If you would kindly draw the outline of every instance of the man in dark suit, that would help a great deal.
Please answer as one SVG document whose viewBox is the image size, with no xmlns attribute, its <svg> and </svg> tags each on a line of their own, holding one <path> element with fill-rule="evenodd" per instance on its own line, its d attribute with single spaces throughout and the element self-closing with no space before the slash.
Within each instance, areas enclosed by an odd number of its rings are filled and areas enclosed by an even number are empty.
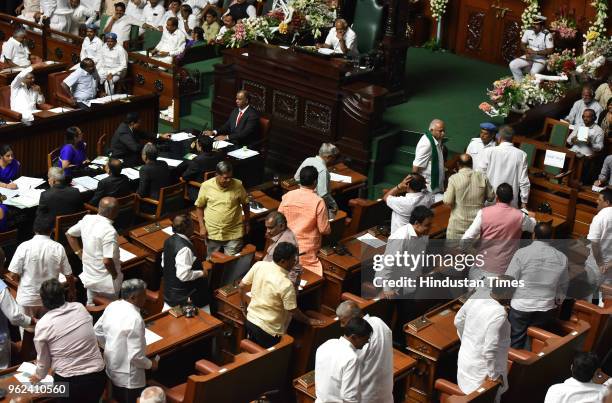
<svg viewBox="0 0 612 403">
<path fill-rule="evenodd" d="M 155 141 L 156 137 L 166 140 L 170 140 L 170 134 L 161 134 L 157 136 L 138 130 L 140 125 L 139 113 L 131 112 L 128 113 L 125 121 L 118 126 L 111 140 L 110 151 L 112 157 L 122 159 L 124 166 L 130 167 L 138 165 L 141 163 L 140 157 L 142 148 L 141 141 Z"/>
<path fill-rule="evenodd" d="M 230 116 L 223 126 L 217 130 L 209 131 L 205 131 L 204 135 L 214 137 L 215 140 L 224 140 L 240 146 L 248 146 L 259 140 L 259 115 L 255 109 L 250 106 L 250 94 L 244 90 L 240 90 L 236 96 L 236 108 L 231 112 Z"/>
<path fill-rule="evenodd" d="M 99 181 L 98 186 L 92 198 L 89 203 L 90 204 L 97 207 L 100 200 L 104 197 L 113 197 L 118 198 L 132 194 L 132 189 L 130 183 L 129 178 L 121 173 L 122 169 L 122 165 L 120 160 L 115 158 L 110 158 L 106 166 L 106 171 L 109 176 Z"/>
<path fill-rule="evenodd" d="M 63 169 L 58 167 L 53 167 L 48 170 L 48 181 L 50 188 L 41 193 L 37 214 L 46 214 L 54 220 L 56 216 L 73 214 L 79 212 L 84 211 L 84 205 L 79 191 L 75 188 L 66 185 Z"/>
<path fill-rule="evenodd" d="M 141 167 L 138 193 L 140 197 L 158 200 L 161 188 L 172 184 L 171 173 L 167 163 L 164 161 L 158 161 L 158 152 L 156 147 L 152 143 L 147 143 L 142 150 L 142 159 L 145 164 Z"/>
</svg>

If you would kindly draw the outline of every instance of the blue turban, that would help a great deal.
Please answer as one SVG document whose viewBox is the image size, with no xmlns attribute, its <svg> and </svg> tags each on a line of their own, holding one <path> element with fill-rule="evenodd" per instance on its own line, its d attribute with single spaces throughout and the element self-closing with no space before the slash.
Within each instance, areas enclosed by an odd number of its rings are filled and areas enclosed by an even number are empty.
<svg viewBox="0 0 612 403">
<path fill-rule="evenodd" d="M 497 126 L 494 124 L 490 122 L 484 122 L 486 123 L 481 123 L 480 126 L 481 129 L 486 130 L 492 133 L 496 133 L 497 131 Z"/>
<path fill-rule="evenodd" d="M 86 29 L 93 30 L 98 30 L 98 28 L 95 24 L 91 23 L 87 24 L 86 25 Z"/>
<path fill-rule="evenodd" d="M 112 39 L 116 41 L 117 39 L 117 35 L 115 33 L 111 32 L 105 34 L 105 39 Z"/>
</svg>

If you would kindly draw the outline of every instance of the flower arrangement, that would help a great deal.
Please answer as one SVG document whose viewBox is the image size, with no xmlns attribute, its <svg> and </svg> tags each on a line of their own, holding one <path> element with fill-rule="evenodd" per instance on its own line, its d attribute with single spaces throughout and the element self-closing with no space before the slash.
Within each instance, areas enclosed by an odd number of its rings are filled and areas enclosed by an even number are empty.
<svg viewBox="0 0 612 403">
<path fill-rule="evenodd" d="M 240 20 L 233 28 L 226 31 L 222 40 L 226 47 L 235 48 L 243 47 L 249 42 L 256 40 L 262 40 L 267 43 L 269 38 L 271 38 L 272 33 L 267 20 L 262 18 L 249 18 Z"/>
<path fill-rule="evenodd" d="M 547 65 L 548 70 L 555 73 L 568 75 L 572 73 L 576 70 L 576 59 L 575 50 L 571 49 L 566 49 L 559 53 L 555 53 L 551 54 L 548 58 Z"/>
<path fill-rule="evenodd" d="M 608 2 L 610 0 L 592 0 L 591 5 L 595 8 L 596 14 L 595 19 L 592 23 L 588 30 L 589 31 L 596 32 L 600 34 L 605 34 L 607 28 L 605 22 L 607 18 Z"/>
<path fill-rule="evenodd" d="M 536 16 L 540 14 L 539 6 L 537 0 L 523 0 L 527 5 L 522 14 L 521 17 L 522 26 L 521 29 L 523 33 L 532 27 Z"/>
<path fill-rule="evenodd" d="M 561 38 L 566 39 L 571 39 L 575 38 L 577 33 L 577 29 L 575 21 L 564 17 L 562 17 L 550 23 L 550 28 L 558 33 Z"/>
<path fill-rule="evenodd" d="M 583 54 L 577 58 L 577 65 L 576 72 L 580 74 L 584 74 L 589 77 L 595 79 L 599 68 L 605 64 L 607 58 L 612 57 L 612 39 L 600 34 L 595 31 L 589 31 L 585 36 L 585 41 L 583 45 Z"/>
<path fill-rule="evenodd" d="M 483 102 L 477 107 L 483 112 L 492 117 L 499 116 L 506 117 L 513 110 L 524 110 L 531 107 L 551 102 L 557 102 L 565 93 L 565 85 L 560 82 L 548 81 L 539 81 L 530 76 L 526 76 L 521 82 L 516 82 L 512 78 L 508 77 L 498 80 L 493 83 L 493 88 L 486 91 L 491 103 Z"/>
<path fill-rule="evenodd" d="M 299 23 L 305 29 L 311 32 L 315 39 L 321 36 L 321 30 L 332 25 L 336 17 L 336 13 L 335 10 L 330 9 L 326 2 L 322 0 L 289 0 L 287 4 L 288 7 L 301 18 L 305 19 Z"/>
<path fill-rule="evenodd" d="M 430 6 L 432 17 L 437 20 L 440 20 L 443 15 L 444 15 L 448 1 L 449 0 L 430 0 Z"/>
</svg>

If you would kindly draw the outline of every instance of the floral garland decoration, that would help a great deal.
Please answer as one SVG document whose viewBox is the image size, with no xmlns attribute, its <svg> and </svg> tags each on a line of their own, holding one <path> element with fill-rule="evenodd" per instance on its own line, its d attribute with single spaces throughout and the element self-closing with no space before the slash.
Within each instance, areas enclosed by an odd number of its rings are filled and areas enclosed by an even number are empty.
<svg viewBox="0 0 612 403">
<path fill-rule="evenodd" d="M 521 17 L 522 26 L 521 29 L 523 33 L 532 27 L 536 16 L 540 14 L 539 5 L 537 0 L 523 0 L 527 5 L 522 14 Z"/>
<path fill-rule="evenodd" d="M 444 15 L 448 1 L 449 0 L 430 0 L 430 6 L 432 17 L 437 20 L 440 20 L 443 15 Z"/>
<path fill-rule="evenodd" d="M 605 22 L 608 16 L 607 14 L 608 6 L 608 0 L 592 0 L 591 5 L 596 9 L 596 17 L 589 28 L 587 32 L 596 32 L 602 34 L 606 34 L 606 27 Z"/>
</svg>

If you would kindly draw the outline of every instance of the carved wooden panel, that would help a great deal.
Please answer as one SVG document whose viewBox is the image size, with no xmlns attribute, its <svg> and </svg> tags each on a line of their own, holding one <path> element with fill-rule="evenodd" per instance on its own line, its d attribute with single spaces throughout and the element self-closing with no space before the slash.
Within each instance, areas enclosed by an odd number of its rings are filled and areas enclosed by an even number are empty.
<svg viewBox="0 0 612 403">
<path fill-rule="evenodd" d="M 485 13 L 481 11 L 475 11 L 470 14 L 468 18 L 467 29 L 467 33 L 465 46 L 467 50 L 477 52 L 481 50 L 482 37 L 485 18 Z"/>
<path fill-rule="evenodd" d="M 515 20 L 505 20 L 504 27 L 502 36 L 501 49 L 501 55 L 505 63 L 507 63 L 514 59 L 517 56 L 521 39 L 521 30 L 519 22 Z"/>
<path fill-rule="evenodd" d="M 250 105 L 254 107 L 257 111 L 261 113 L 265 112 L 266 100 L 266 88 L 264 85 L 248 80 L 243 80 L 242 85 L 242 89 L 248 91 L 251 96 Z"/>
<path fill-rule="evenodd" d="M 329 106 L 312 101 L 306 99 L 305 103 L 304 116 L 304 126 L 313 129 L 322 133 L 329 133 L 331 129 L 332 111 Z"/>
<path fill-rule="evenodd" d="M 294 95 L 290 94 L 277 90 L 273 90 L 272 107 L 272 114 L 277 117 L 293 122 L 297 122 L 298 112 L 298 97 Z"/>
</svg>

